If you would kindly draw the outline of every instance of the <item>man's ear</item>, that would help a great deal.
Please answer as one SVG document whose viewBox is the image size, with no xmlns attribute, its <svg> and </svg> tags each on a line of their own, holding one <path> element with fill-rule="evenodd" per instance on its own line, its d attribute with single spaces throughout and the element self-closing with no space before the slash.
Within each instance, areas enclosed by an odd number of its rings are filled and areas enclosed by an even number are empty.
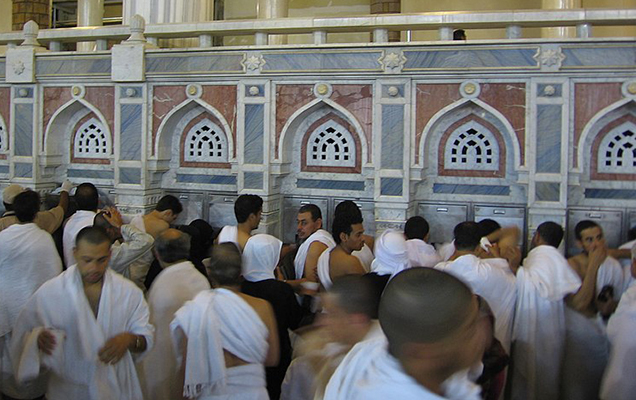
<svg viewBox="0 0 636 400">
<path fill-rule="evenodd" d="M 319 228 L 317 229 L 322 229 L 323 225 L 322 222 L 322 218 L 319 218 L 315 221 L 318 222 L 319 222 Z"/>
<path fill-rule="evenodd" d="M 339 233 L 340 240 L 341 242 L 345 242 L 347 239 L 348 235 L 346 233 L 342 232 Z"/>
</svg>

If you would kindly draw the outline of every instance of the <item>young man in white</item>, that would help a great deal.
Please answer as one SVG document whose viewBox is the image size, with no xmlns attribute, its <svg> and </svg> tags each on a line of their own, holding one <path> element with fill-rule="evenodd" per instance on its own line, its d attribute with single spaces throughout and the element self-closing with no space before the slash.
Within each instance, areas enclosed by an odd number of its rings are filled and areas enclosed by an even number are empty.
<svg viewBox="0 0 636 400">
<path fill-rule="evenodd" d="M 216 243 L 233 242 L 242 252 L 253 231 L 258 228 L 261 218 L 263 201 L 261 197 L 257 195 L 244 194 L 238 197 L 234 205 L 234 211 L 237 222 L 237 226 L 224 226 L 216 239 Z"/>
<path fill-rule="evenodd" d="M 408 219 L 405 225 L 404 231 L 407 241 L 406 241 L 408 250 L 409 258 L 412 266 L 427 267 L 433 267 L 442 260 L 433 246 L 427 243 L 429 236 L 429 224 L 422 216 L 415 216 Z"/>
<path fill-rule="evenodd" d="M 320 256 L 325 250 L 333 248 L 336 245 L 330 233 L 323 229 L 322 222 L 322 214 L 320 208 L 313 204 L 308 204 L 302 206 L 299 210 L 297 220 L 297 238 L 303 242 L 299 247 L 294 260 L 295 272 L 295 277 L 297 282 L 303 279 L 313 282 L 318 282 L 317 271 L 317 263 Z M 295 282 L 288 282 L 297 289 Z"/>
<path fill-rule="evenodd" d="M 73 257 L 78 261 L 60 275 L 41 286 L 26 304 L 16 322 L 11 343 L 11 353 L 18 382 L 39 376 L 41 368 L 50 372 L 46 394 L 48 400 L 88 399 L 93 400 L 120 399 L 125 400 L 139 400 L 142 395 L 132 355 L 142 353 L 152 346 L 154 329 L 148 322 L 148 308 L 141 291 L 131 282 L 108 269 L 110 254 L 110 240 L 104 231 L 95 227 L 86 227 L 78 233 Z"/>
</svg>

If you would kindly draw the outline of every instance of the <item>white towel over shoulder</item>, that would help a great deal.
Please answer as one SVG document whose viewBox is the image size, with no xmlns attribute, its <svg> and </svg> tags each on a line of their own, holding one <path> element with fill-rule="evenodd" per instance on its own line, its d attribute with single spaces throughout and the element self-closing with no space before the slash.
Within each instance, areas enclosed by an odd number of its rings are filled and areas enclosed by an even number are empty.
<svg viewBox="0 0 636 400">
<path fill-rule="evenodd" d="M 317 241 L 322 243 L 326 245 L 329 250 L 337 245 L 336 244 L 332 237 L 330 233 L 323 229 L 319 229 L 306 239 L 298 249 L 297 253 L 294 260 L 295 271 L 296 275 L 296 279 L 302 279 L 304 271 L 305 265 L 306 260 L 309 249 L 312 244 Z"/>
</svg>

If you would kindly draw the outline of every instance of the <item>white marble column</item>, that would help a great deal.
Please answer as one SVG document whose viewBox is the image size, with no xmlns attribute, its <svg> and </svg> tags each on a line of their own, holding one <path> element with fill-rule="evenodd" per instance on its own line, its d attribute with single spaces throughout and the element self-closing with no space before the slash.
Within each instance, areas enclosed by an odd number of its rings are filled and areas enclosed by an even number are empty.
<svg viewBox="0 0 636 400">
<path fill-rule="evenodd" d="M 582 7 L 582 0 L 542 0 L 542 9 L 556 9 L 565 10 L 578 9 Z M 576 27 L 556 27 L 554 28 L 542 28 L 542 37 L 551 38 L 563 38 L 576 37 Z"/>
<path fill-rule="evenodd" d="M 77 17 L 77 27 L 103 26 L 104 0 L 78 0 Z M 77 44 L 77 51 L 91 51 L 95 49 L 95 42 L 81 42 Z"/>
<path fill-rule="evenodd" d="M 259 19 L 282 18 L 288 17 L 288 0 L 258 0 L 257 5 L 257 15 Z M 270 35 L 269 40 L 269 44 L 283 44 L 287 43 L 287 39 L 285 35 Z"/>
</svg>

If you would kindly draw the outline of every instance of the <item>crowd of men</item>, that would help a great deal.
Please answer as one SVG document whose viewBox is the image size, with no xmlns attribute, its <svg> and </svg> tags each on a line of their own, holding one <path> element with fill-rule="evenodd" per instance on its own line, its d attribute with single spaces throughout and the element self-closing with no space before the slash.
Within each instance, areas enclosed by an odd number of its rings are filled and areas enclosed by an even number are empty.
<svg viewBox="0 0 636 400">
<path fill-rule="evenodd" d="M 591 220 L 576 224 L 575 233 L 581 252 L 566 259 L 560 250 L 565 230 L 554 221 L 538 225 L 526 257 L 522 259 L 518 229 L 500 226 L 494 220 L 466 221 L 455 226 L 453 241 L 435 246 L 428 242 L 430 226 L 421 215 L 408 219 L 403 230 L 387 229 L 375 237 L 364 231 L 362 213 L 353 201 L 343 201 L 336 207 L 331 228 L 323 226 L 322 209 L 310 203 L 297 210 L 297 243 L 285 243 L 273 236 L 255 232 L 261 220 L 263 201 L 258 195 L 240 195 L 234 205 L 237 224 L 215 232 L 207 221 L 195 220 L 186 225 L 173 225 L 184 206 L 170 194 L 161 198 L 152 212 L 126 220 L 115 207 L 100 207 L 99 192 L 91 182 L 75 187 L 67 180 L 59 190 L 59 205 L 42 212 L 40 194 L 12 183 L 3 190 L 4 215 L 0 219 L 0 359 L 2 399 L 94 400 L 257 399 L 578 399 L 633 399 L 636 388 L 636 239 L 632 228 L 630 240 L 618 249 L 607 249 L 602 228 Z"/>
</svg>

